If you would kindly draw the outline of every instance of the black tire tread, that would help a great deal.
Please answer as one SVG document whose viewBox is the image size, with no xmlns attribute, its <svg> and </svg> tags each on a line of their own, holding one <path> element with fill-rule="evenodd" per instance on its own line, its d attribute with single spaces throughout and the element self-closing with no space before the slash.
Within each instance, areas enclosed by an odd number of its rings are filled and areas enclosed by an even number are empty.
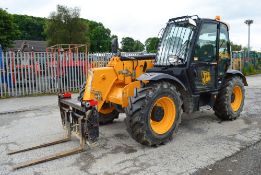
<svg viewBox="0 0 261 175">
<path fill-rule="evenodd" d="M 218 94 L 214 107 L 215 115 L 222 120 L 234 120 L 238 118 L 243 109 L 245 96 L 245 91 L 243 82 L 241 78 L 236 76 L 226 80 L 223 86 L 223 87 Z M 231 104 L 230 100 L 230 96 L 233 90 L 233 88 L 235 85 L 235 84 L 239 85 L 242 89 L 243 97 L 241 106 L 238 111 L 235 112 L 231 109 L 230 104 Z"/>
<path fill-rule="evenodd" d="M 180 93 L 176 90 L 176 88 L 174 85 L 170 83 L 165 81 L 161 81 L 161 82 L 152 83 L 136 90 L 134 97 L 130 97 L 129 100 L 129 106 L 125 109 L 126 115 L 125 123 L 126 123 L 128 133 L 138 142 L 144 145 L 151 146 L 157 146 L 163 144 L 164 144 L 172 139 L 172 136 L 174 132 L 176 132 L 181 121 L 182 108 L 181 110 L 182 102 L 180 97 Z M 177 101 L 178 106 L 176 106 L 177 113 L 175 126 L 176 125 L 173 130 L 169 133 L 167 137 L 159 139 L 158 138 L 154 138 L 150 133 L 149 135 L 147 130 L 148 130 L 146 122 L 144 120 L 145 113 L 144 108 L 149 104 L 151 99 L 153 95 L 154 94 L 158 92 L 163 89 L 168 89 L 174 92 L 176 91 L 178 103 Z"/>
</svg>

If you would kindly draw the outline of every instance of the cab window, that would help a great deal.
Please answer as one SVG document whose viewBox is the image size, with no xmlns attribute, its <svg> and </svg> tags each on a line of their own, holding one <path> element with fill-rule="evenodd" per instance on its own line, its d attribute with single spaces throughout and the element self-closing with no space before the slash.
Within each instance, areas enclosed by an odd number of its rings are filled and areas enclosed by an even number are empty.
<svg viewBox="0 0 261 175">
<path fill-rule="evenodd" d="M 211 23 L 206 23 L 202 25 L 200 33 L 195 48 L 194 61 L 207 62 L 216 62 L 216 58 L 217 38 L 217 24 Z"/>
<path fill-rule="evenodd" d="M 220 28 L 219 45 L 219 67 L 218 65 L 219 72 L 219 76 L 225 75 L 224 74 L 228 68 L 228 67 L 230 64 L 230 49 L 229 38 L 228 29 L 226 25 L 224 24 L 220 24 Z"/>
<path fill-rule="evenodd" d="M 219 59 L 228 59 L 230 58 L 229 51 L 229 42 L 228 33 L 227 26 L 223 24 L 221 24 L 220 29 L 220 34 L 219 49 Z"/>
</svg>

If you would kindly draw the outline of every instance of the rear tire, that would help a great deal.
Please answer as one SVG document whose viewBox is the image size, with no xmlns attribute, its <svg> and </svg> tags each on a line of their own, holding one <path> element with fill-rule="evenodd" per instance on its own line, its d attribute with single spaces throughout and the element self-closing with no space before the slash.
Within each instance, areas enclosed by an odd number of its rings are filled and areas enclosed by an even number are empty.
<svg viewBox="0 0 261 175">
<path fill-rule="evenodd" d="M 241 78 L 239 77 L 233 77 L 230 79 L 226 80 L 224 86 L 220 91 L 217 97 L 214 107 L 215 115 L 222 120 L 234 120 L 238 118 L 243 109 L 245 96 L 245 91 L 243 82 Z"/>
<path fill-rule="evenodd" d="M 115 110 L 110 111 L 112 112 L 104 113 L 98 112 L 99 116 L 99 124 L 104 125 L 109 123 L 113 123 L 113 121 L 114 119 L 119 117 L 119 113 L 118 111 L 114 109 Z M 78 101 L 82 102 L 85 90 L 86 82 L 82 85 L 82 86 L 79 93 L 78 100 Z"/>
<path fill-rule="evenodd" d="M 129 98 L 129 104 L 125 111 L 127 116 L 125 120 L 127 130 L 134 140 L 144 145 L 152 146 L 156 146 L 167 142 L 171 140 L 174 132 L 176 132 L 181 121 L 182 108 L 181 110 L 182 102 L 180 97 L 180 93 L 176 89 L 174 85 L 168 82 L 162 81 L 164 82 L 158 82 L 151 84 L 149 84 L 142 88 L 136 89 L 135 95 Z"/>
</svg>

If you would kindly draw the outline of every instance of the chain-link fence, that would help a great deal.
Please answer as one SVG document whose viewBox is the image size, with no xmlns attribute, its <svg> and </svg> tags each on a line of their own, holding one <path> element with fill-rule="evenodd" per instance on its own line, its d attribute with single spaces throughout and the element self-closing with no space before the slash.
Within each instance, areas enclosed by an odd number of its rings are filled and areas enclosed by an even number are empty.
<svg viewBox="0 0 261 175">
<path fill-rule="evenodd" d="M 41 94 L 56 93 L 60 91 L 78 91 L 80 86 L 84 83 L 89 69 L 95 67 L 102 67 L 106 65 L 112 56 L 112 53 L 95 53 L 91 54 L 67 52 L 23 52 L 0 52 L 0 97 L 21 96 L 36 94 Z M 143 53 L 124 53 L 121 55 L 132 56 L 141 54 Z"/>
</svg>

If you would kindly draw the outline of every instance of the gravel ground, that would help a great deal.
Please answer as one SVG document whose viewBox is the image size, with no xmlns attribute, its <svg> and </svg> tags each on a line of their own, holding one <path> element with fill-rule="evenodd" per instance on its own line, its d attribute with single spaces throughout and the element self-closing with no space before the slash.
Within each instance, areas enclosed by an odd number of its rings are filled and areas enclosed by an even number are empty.
<svg viewBox="0 0 261 175">
<path fill-rule="evenodd" d="M 33 174 L 37 175 L 46 174 L 132 174 L 189 174 L 197 172 L 206 167 L 213 166 L 226 158 L 238 153 L 261 140 L 261 75 L 248 77 L 249 86 L 246 89 L 246 97 L 244 110 L 241 117 L 235 121 L 221 122 L 214 114 L 212 110 L 205 109 L 189 116 L 184 114 L 182 117 L 182 122 L 178 133 L 170 143 L 156 148 L 145 147 L 135 142 L 128 134 L 123 120 L 125 116 L 121 115 L 115 123 L 100 127 L 100 138 L 97 146 L 88 149 L 82 153 L 15 171 L 12 171 L 12 165 L 20 162 L 37 158 L 73 148 L 79 145 L 78 140 L 74 139 L 70 142 L 15 155 L 8 156 L 7 152 L 11 150 L 33 145 L 63 137 L 64 133 L 60 123 L 59 111 L 57 105 L 57 97 L 53 96 L 30 97 L 6 99 L 0 100 L 0 174 L 16 174 L 22 175 Z"/>
</svg>

